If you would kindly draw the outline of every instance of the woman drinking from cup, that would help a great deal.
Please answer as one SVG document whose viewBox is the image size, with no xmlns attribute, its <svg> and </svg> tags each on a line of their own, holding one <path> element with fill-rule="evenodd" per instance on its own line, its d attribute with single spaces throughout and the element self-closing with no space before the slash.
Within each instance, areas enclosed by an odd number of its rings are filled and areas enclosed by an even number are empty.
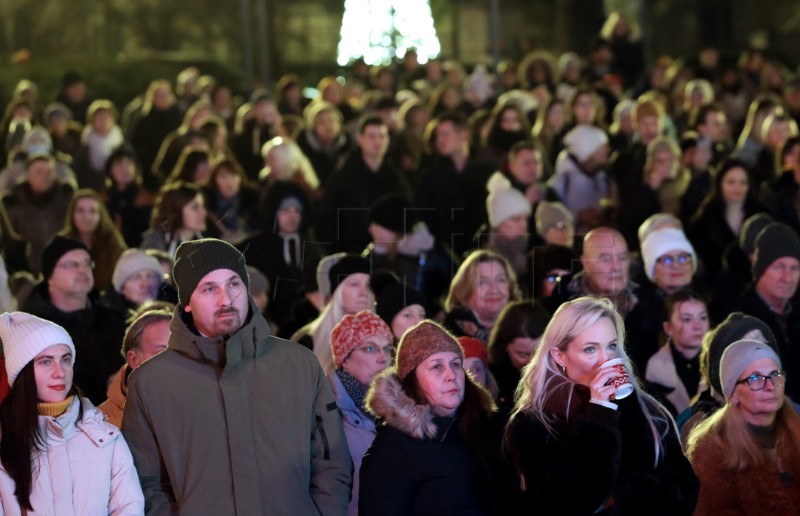
<svg viewBox="0 0 800 516">
<path fill-rule="evenodd" d="M 720 364 L 720 377 L 726 405 L 697 426 L 689 436 L 688 454 L 701 483 L 696 515 L 759 514 L 794 514 L 800 504 L 800 417 L 784 393 L 786 374 L 782 369 L 780 358 L 768 344 L 754 340 L 738 340 L 724 350 Z"/>
<path fill-rule="evenodd" d="M 507 431 L 506 440 L 510 454 L 520 473 L 520 481 L 530 505 L 548 514 L 692 514 L 699 484 L 690 465 L 682 452 L 674 424 L 666 409 L 640 388 L 624 349 L 624 326 L 611 301 L 601 298 L 583 297 L 560 305 L 546 329 L 532 361 L 524 370 L 515 410 Z"/>
</svg>

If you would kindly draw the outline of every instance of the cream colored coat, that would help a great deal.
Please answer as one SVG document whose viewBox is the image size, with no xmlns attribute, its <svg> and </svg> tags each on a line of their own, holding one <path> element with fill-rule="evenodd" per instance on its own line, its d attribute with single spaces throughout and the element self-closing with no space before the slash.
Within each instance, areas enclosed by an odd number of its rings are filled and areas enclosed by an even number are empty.
<svg viewBox="0 0 800 516">
<path fill-rule="evenodd" d="M 35 453 L 33 488 L 30 498 L 34 511 L 24 513 L 29 516 L 40 515 L 110 515 L 119 516 L 144 514 L 144 499 L 130 451 L 118 428 L 105 422 L 103 414 L 85 399 L 75 399 L 64 414 L 56 418 L 39 416 L 40 427 L 46 441 L 46 450 Z M 15 483 L 0 465 L 0 516 L 21 516 L 23 513 L 14 494 Z M 83 410 L 82 418 L 78 420 L 79 402 Z"/>
</svg>

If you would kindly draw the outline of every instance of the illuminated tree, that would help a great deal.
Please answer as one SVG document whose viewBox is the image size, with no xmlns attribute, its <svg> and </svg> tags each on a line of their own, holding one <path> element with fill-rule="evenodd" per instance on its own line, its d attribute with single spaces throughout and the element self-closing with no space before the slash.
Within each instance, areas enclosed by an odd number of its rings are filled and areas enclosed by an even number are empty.
<svg viewBox="0 0 800 516">
<path fill-rule="evenodd" d="M 338 63 L 343 66 L 361 57 L 370 65 L 389 63 L 395 57 L 403 57 L 408 49 L 415 48 L 421 63 L 438 56 L 441 50 L 434 26 L 429 0 L 346 0 L 338 52 Z"/>
</svg>

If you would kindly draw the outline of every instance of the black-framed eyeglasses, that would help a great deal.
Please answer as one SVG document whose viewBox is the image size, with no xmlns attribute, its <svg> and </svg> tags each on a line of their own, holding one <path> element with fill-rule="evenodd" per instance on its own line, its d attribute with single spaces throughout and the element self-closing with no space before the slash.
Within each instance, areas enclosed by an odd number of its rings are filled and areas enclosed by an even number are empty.
<svg viewBox="0 0 800 516">
<path fill-rule="evenodd" d="M 692 255 L 688 253 L 682 253 L 674 255 L 663 255 L 656 259 L 656 262 L 666 267 L 670 267 L 674 265 L 681 265 L 692 262 Z"/>
<path fill-rule="evenodd" d="M 786 372 L 782 370 L 777 370 L 767 375 L 753 374 L 737 382 L 736 385 L 746 383 L 751 391 L 757 391 L 765 389 L 767 378 L 771 381 L 774 387 L 778 388 L 785 385 Z"/>
</svg>

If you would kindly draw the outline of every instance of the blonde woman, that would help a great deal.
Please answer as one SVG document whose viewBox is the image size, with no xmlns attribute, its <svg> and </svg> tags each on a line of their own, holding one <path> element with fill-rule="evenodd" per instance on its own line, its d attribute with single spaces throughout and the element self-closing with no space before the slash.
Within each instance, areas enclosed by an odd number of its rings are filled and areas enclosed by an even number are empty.
<svg viewBox="0 0 800 516">
<path fill-rule="evenodd" d="M 785 393 L 786 372 L 782 370 L 780 358 L 769 345 L 757 340 L 738 340 L 724 350 L 719 369 L 725 405 L 693 430 L 689 437 L 688 454 L 701 483 L 701 487 L 696 515 L 763 514 L 795 514 L 800 503 L 800 417 Z"/>
<path fill-rule="evenodd" d="M 453 279 L 445 303 L 446 317 L 443 325 L 457 336 L 468 336 L 477 338 L 486 343 L 490 333 L 500 313 L 507 303 L 521 299 L 515 273 L 507 260 L 494 252 L 483 250 L 474 252 L 461 264 Z"/>
<path fill-rule="evenodd" d="M 622 320 L 611 302 L 603 298 L 583 297 L 561 305 L 546 328 L 532 361 L 525 368 L 517 393 L 516 407 L 506 434 L 508 451 L 520 474 L 520 480 L 529 504 L 548 514 L 691 514 L 696 502 L 698 483 L 689 463 L 683 454 L 673 421 L 664 407 L 643 391 L 634 375 L 624 347 L 625 334 Z M 624 399 L 616 399 L 615 386 L 606 384 L 619 373 L 599 366 L 610 359 L 622 359 L 634 392 Z"/>
</svg>

